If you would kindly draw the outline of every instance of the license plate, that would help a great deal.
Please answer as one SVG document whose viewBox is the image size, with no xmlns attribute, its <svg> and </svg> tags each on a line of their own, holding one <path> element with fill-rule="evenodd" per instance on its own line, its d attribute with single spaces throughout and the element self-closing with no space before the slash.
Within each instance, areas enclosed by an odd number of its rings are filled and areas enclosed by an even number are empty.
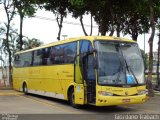
<svg viewBox="0 0 160 120">
<path fill-rule="evenodd" d="M 126 103 L 130 102 L 130 99 L 122 99 L 122 102 Z"/>
</svg>

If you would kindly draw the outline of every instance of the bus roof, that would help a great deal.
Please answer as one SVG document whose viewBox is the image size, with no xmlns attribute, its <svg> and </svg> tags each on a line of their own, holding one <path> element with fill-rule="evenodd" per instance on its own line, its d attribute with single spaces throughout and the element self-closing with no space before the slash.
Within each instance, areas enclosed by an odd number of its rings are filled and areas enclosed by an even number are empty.
<svg viewBox="0 0 160 120">
<path fill-rule="evenodd" d="M 54 42 L 40 46 L 35 48 L 22 51 L 17 52 L 16 54 L 19 54 L 31 51 L 37 50 L 43 48 L 49 47 L 62 44 L 76 41 L 81 40 L 91 40 L 89 41 L 98 40 L 114 40 L 115 42 L 115 40 L 119 41 L 134 42 L 136 42 L 130 39 L 118 37 L 106 36 L 84 36 L 82 37 L 70 38 L 63 40 L 59 40 L 61 41 Z"/>
</svg>

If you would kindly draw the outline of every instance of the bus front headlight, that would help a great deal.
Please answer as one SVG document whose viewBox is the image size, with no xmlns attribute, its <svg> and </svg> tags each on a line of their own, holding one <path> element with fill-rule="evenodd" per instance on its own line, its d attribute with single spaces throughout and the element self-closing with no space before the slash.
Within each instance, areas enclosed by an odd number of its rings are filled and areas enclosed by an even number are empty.
<svg viewBox="0 0 160 120">
<path fill-rule="evenodd" d="M 99 94 L 105 96 L 113 96 L 113 93 L 108 92 L 104 91 L 98 91 Z"/>
<path fill-rule="evenodd" d="M 138 96 L 139 95 L 147 94 L 147 91 L 145 90 L 139 90 L 138 92 Z"/>
</svg>

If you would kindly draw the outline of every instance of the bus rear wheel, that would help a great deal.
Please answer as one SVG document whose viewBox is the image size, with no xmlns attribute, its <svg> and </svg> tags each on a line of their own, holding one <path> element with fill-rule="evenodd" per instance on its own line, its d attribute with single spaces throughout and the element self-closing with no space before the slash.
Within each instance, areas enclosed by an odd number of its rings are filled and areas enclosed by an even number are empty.
<svg viewBox="0 0 160 120">
<path fill-rule="evenodd" d="M 69 101 L 71 106 L 75 108 L 79 108 L 79 105 L 75 104 L 75 98 L 74 93 L 74 89 L 71 89 L 69 93 Z"/>
<path fill-rule="evenodd" d="M 24 94 L 27 94 L 28 93 L 28 89 L 26 83 L 24 83 L 23 86 L 23 90 Z"/>
</svg>

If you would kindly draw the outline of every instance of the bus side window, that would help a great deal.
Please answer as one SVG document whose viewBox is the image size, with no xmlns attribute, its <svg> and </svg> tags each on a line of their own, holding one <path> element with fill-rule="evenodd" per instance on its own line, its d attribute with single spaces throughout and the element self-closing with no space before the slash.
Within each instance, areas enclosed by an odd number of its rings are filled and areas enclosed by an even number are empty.
<svg viewBox="0 0 160 120">
<path fill-rule="evenodd" d="M 20 58 L 18 67 L 26 67 L 30 66 L 32 57 L 31 56 L 31 52 L 27 52 L 27 53 L 22 54 L 19 56 Z"/>
<path fill-rule="evenodd" d="M 50 63 L 53 64 L 59 64 L 60 62 L 60 55 L 61 53 L 60 46 L 55 46 L 51 48 L 50 55 Z"/>
<path fill-rule="evenodd" d="M 31 62 L 30 66 L 33 66 L 34 64 L 33 65 L 34 61 L 34 55 L 35 51 L 32 51 L 31 54 Z"/>
<path fill-rule="evenodd" d="M 64 63 L 74 63 L 74 59 L 76 55 L 77 42 L 76 44 L 76 42 L 72 42 L 72 43 L 65 44 L 63 49 L 64 51 Z"/>
<path fill-rule="evenodd" d="M 71 42 L 73 43 L 69 43 L 65 44 L 52 47 L 50 51 L 50 63 L 53 64 L 64 64 L 73 63 L 74 61 L 74 60 L 76 53 L 76 49 L 77 45 L 76 47 L 76 42 Z"/>
<path fill-rule="evenodd" d="M 54 63 L 54 59 L 55 53 L 54 55 L 55 51 L 55 47 L 51 47 L 50 54 L 50 64 L 53 64 Z"/>
<path fill-rule="evenodd" d="M 43 48 L 42 51 L 42 65 L 49 65 L 50 64 L 49 61 L 50 63 L 49 58 L 50 49 L 52 48 Z"/>
<path fill-rule="evenodd" d="M 58 65 L 59 64 L 63 64 L 64 62 L 64 58 L 65 60 L 64 55 L 64 45 L 60 45 L 58 49 L 57 60 Z"/>
<path fill-rule="evenodd" d="M 15 67 L 20 67 L 21 66 L 20 63 L 21 65 L 20 55 L 15 55 L 14 63 Z"/>
<path fill-rule="evenodd" d="M 33 66 L 37 66 L 42 65 L 42 59 L 41 58 L 42 54 L 42 50 L 40 49 L 35 51 L 34 50 L 34 55 Z"/>
<path fill-rule="evenodd" d="M 17 67 L 23 67 L 23 55 L 21 53 L 19 56 L 19 61 L 20 61 Z"/>
</svg>

